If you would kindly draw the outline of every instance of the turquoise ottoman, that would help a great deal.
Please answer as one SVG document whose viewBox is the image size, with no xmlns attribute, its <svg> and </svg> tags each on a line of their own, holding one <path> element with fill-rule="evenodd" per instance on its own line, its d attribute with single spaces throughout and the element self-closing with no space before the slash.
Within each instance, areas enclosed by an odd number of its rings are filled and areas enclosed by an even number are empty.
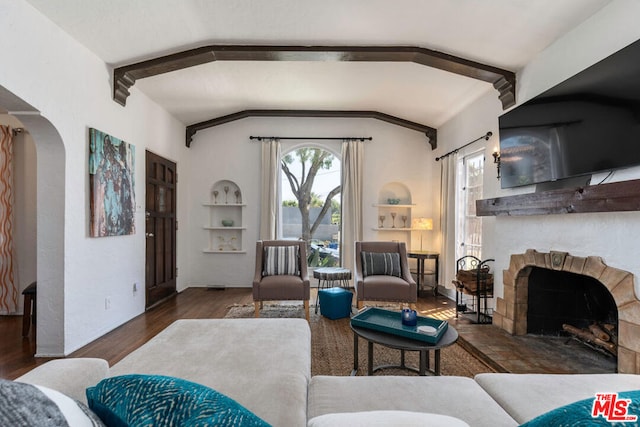
<svg viewBox="0 0 640 427">
<path fill-rule="evenodd" d="M 333 320 L 348 317 L 351 315 L 351 307 L 353 294 L 350 291 L 340 287 L 333 287 L 331 288 L 318 290 L 318 294 L 320 306 L 321 315 Z"/>
</svg>

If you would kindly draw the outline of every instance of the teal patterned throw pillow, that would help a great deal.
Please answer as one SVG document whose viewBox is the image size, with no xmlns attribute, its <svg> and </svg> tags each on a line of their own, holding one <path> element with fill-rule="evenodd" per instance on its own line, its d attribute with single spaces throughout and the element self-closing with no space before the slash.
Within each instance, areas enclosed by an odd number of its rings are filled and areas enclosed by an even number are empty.
<svg viewBox="0 0 640 427">
<path fill-rule="evenodd" d="M 598 426 L 609 427 L 629 427 L 638 425 L 640 421 L 640 390 L 615 393 L 600 392 L 594 397 L 575 402 L 555 409 L 539 416 L 521 425 L 520 427 L 594 427 Z"/>
<path fill-rule="evenodd" d="M 125 375 L 105 379 L 93 387 L 86 389 L 89 406 L 101 419 L 109 427 L 134 426 L 179 426 L 184 427 L 207 426 L 270 426 L 234 400 L 208 387 L 178 378 L 155 375 Z"/>
</svg>

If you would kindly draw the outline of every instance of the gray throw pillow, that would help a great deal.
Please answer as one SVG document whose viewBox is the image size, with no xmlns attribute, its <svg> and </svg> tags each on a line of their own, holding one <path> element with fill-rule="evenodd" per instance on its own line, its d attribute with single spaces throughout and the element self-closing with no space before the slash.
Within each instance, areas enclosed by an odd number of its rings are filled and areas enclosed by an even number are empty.
<svg viewBox="0 0 640 427">
<path fill-rule="evenodd" d="M 402 276 L 400 260 L 400 254 L 396 252 L 390 253 L 362 252 L 361 254 L 362 260 L 363 276 L 366 277 L 372 275 L 386 275 L 400 277 Z"/>
<path fill-rule="evenodd" d="M 299 264 L 299 246 L 269 246 L 264 248 L 264 265 L 263 276 L 280 275 L 300 275 Z"/>
<path fill-rule="evenodd" d="M 0 379 L 0 426 L 70 426 L 105 427 L 100 419 L 85 405 L 55 390 L 40 386 Z"/>
</svg>

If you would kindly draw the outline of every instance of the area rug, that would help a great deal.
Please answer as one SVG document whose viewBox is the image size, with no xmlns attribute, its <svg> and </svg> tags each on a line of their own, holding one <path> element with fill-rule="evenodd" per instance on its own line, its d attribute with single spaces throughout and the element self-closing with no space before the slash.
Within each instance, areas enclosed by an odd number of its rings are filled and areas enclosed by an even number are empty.
<svg viewBox="0 0 640 427">
<path fill-rule="evenodd" d="M 310 310 L 310 321 L 312 353 L 311 367 L 312 375 L 325 375 L 340 376 L 349 375 L 353 368 L 353 333 L 350 328 L 350 318 L 332 320 L 315 313 L 313 305 Z M 495 371 L 461 347 L 458 343 L 441 350 L 441 375 L 472 377 L 479 373 Z M 301 303 L 293 304 L 265 304 L 260 314 L 261 318 L 304 318 L 304 311 Z M 391 364 L 396 365 L 400 363 L 400 351 L 384 347 L 380 345 L 374 345 L 374 366 L 386 365 Z M 225 318 L 249 318 L 254 316 L 254 305 L 235 305 L 230 307 Z M 367 363 L 367 346 L 365 340 L 359 339 L 358 375 L 366 375 Z M 418 375 L 412 371 L 392 368 L 378 371 L 374 375 Z M 415 367 L 419 366 L 419 356 L 417 352 L 406 352 L 406 365 Z M 433 356 L 430 351 L 430 365 L 432 369 L 434 365 Z"/>
</svg>

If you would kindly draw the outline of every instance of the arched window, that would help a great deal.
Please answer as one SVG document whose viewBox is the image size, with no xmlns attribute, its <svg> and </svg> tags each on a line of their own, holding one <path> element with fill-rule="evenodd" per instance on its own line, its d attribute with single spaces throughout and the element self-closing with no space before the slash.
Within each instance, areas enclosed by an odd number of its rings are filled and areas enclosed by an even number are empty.
<svg viewBox="0 0 640 427">
<path fill-rule="evenodd" d="M 325 149 L 313 146 L 302 146 L 294 149 L 282 155 L 281 164 L 281 200 L 282 206 L 280 218 L 281 237 L 285 239 L 304 239 L 308 245 L 308 265 L 312 267 L 327 266 L 335 266 L 340 264 L 341 194 L 341 165 L 338 157 Z"/>
</svg>

